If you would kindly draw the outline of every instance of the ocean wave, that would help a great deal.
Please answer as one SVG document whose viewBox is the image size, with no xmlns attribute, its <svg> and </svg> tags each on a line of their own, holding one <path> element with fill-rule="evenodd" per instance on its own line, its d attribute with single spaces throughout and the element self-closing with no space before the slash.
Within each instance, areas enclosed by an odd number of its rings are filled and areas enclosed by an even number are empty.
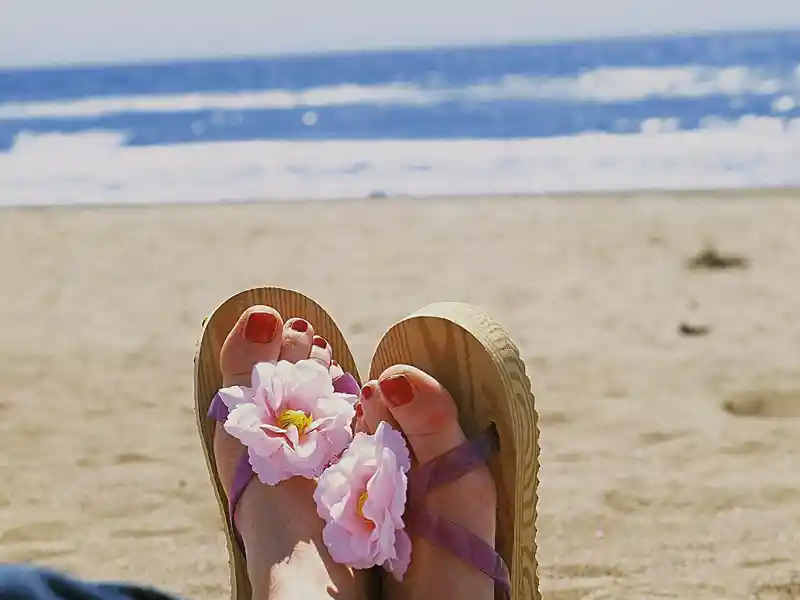
<svg viewBox="0 0 800 600">
<path fill-rule="evenodd" d="M 574 77 L 535 77 L 519 75 L 507 75 L 496 81 L 456 88 L 426 87 L 400 83 L 385 85 L 340 85 L 314 88 L 302 91 L 270 90 L 255 92 L 190 93 L 166 95 L 142 95 L 88 98 L 69 101 L 21 102 L 0 104 L 0 120 L 13 121 L 32 119 L 93 118 L 111 115 L 138 113 L 175 113 L 191 111 L 238 111 L 258 109 L 279 109 L 316 108 L 355 105 L 393 105 L 426 106 L 450 102 L 483 103 L 498 101 L 556 100 L 606 103 L 662 98 L 700 98 L 718 95 L 727 96 L 755 95 L 776 97 L 776 101 L 792 107 L 800 101 L 800 64 L 789 74 L 775 75 L 745 66 L 711 67 L 688 65 L 660 68 L 602 68 L 591 70 Z"/>
<path fill-rule="evenodd" d="M 11 205 L 179 203 L 234 200 L 319 199 L 393 195 L 531 194 L 633 190 L 723 189 L 790 186 L 800 186 L 800 119 L 786 120 L 770 117 L 747 117 L 734 121 L 708 119 L 699 130 L 677 132 L 671 119 L 642 121 L 639 134 L 584 134 L 566 137 L 515 140 L 347 141 L 294 142 L 265 141 L 204 143 L 180 146 L 126 147 L 124 133 L 99 131 L 76 134 L 17 135 L 12 151 L 0 156 L 0 203 Z"/>
</svg>

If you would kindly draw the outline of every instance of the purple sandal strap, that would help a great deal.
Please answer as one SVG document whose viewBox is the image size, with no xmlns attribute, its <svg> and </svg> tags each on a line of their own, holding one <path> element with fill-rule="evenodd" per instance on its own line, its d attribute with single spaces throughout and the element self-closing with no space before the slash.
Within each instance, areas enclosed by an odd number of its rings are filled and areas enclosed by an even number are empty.
<svg viewBox="0 0 800 600">
<path fill-rule="evenodd" d="M 459 479 L 469 472 L 486 463 L 491 454 L 499 449 L 499 437 L 495 426 L 492 425 L 481 433 L 435 459 L 424 464 L 416 466 L 409 474 L 408 484 L 409 494 L 409 504 L 421 502 L 430 491 Z"/>
<path fill-rule="evenodd" d="M 228 505 L 229 513 L 233 522 L 239 502 L 240 501 L 244 491 L 251 480 L 255 475 L 249 460 L 249 454 L 245 452 L 240 459 L 236 468 L 233 481 Z"/>
<path fill-rule="evenodd" d="M 207 416 L 215 421 L 224 421 L 228 418 L 229 411 L 219 394 L 215 394 L 214 398 L 213 398 L 208 411 Z"/>
<path fill-rule="evenodd" d="M 471 566 L 481 571 L 495 582 L 502 590 L 507 600 L 511 597 L 510 577 L 509 572 L 502 558 L 491 546 L 471 532 L 445 518 L 423 509 L 411 513 L 406 520 L 406 528 L 410 534 L 427 539 L 430 542 L 448 551 Z"/>
<path fill-rule="evenodd" d="M 424 538 L 445 549 L 486 574 L 504 591 L 506 598 L 510 598 L 510 578 L 508 569 L 500 555 L 488 544 L 474 534 L 454 523 L 424 508 L 425 498 L 431 490 L 456 480 L 485 463 L 494 451 L 499 448 L 499 436 L 495 426 L 491 425 L 485 431 L 435 459 L 411 470 L 408 481 L 408 509 L 406 522 L 409 532 Z"/>
<path fill-rule="evenodd" d="M 349 373 L 344 373 L 333 380 L 334 392 L 356 395 L 360 393 L 361 388 L 354 376 Z"/>
<path fill-rule="evenodd" d="M 228 506 L 228 512 L 234 534 L 243 554 L 244 552 L 244 545 L 235 523 L 236 510 L 243 494 L 250 481 L 255 475 L 252 469 L 249 459 L 249 453 L 244 453 L 240 459 L 236 468 L 232 485 Z"/>
</svg>

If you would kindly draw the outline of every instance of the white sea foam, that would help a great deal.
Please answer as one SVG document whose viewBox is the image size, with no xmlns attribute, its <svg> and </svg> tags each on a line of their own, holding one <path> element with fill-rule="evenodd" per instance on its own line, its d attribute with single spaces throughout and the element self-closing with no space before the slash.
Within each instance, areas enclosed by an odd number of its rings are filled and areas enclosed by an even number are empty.
<svg viewBox="0 0 800 600">
<path fill-rule="evenodd" d="M 198 110 L 223 110 L 280 109 L 368 104 L 387 105 L 430 105 L 448 101 L 485 102 L 503 100 L 565 100 L 598 102 L 635 101 L 650 98 L 698 98 L 717 94 L 733 96 L 744 94 L 769 95 L 784 94 L 783 98 L 776 106 L 776 111 L 800 101 L 800 65 L 788 76 L 781 78 L 772 77 L 759 70 L 741 66 L 718 68 L 687 65 L 661 68 L 604 68 L 588 71 L 576 77 L 551 77 L 507 76 L 496 82 L 453 88 L 429 86 L 421 87 L 405 84 L 364 86 L 358 85 L 342 85 L 315 88 L 303 91 L 272 90 L 253 92 L 97 97 L 68 101 L 5 103 L 0 105 L 0 120 L 82 118 L 127 113 L 175 112 Z"/>
<path fill-rule="evenodd" d="M 709 119 L 699 131 L 675 131 L 674 120 L 650 121 L 641 124 L 641 133 L 625 135 L 587 133 L 571 137 L 521 140 L 425 141 L 229 142 L 156 147 L 124 147 L 121 134 L 100 131 L 73 135 L 19 135 L 11 152 L 0 155 L 0 203 L 11 205 L 106 203 L 214 202 L 228 200 L 363 197 L 374 193 L 424 195 L 496 194 L 665 189 L 707 189 L 788 186 L 800 186 L 800 119 L 788 121 L 764 117 L 748 117 L 734 123 Z"/>
</svg>

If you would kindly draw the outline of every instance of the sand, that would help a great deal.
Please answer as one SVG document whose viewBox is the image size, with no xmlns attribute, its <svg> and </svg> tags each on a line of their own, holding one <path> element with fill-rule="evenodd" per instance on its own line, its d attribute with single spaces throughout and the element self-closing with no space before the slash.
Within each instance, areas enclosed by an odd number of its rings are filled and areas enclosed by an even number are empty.
<svg viewBox="0 0 800 600">
<path fill-rule="evenodd" d="M 202 319 L 218 302 L 244 287 L 261 284 L 284 285 L 303 290 L 326 306 L 345 332 L 364 371 L 381 333 L 397 319 L 431 301 L 459 300 L 482 304 L 512 331 L 532 374 L 541 416 L 540 570 L 545 600 L 677 598 L 688 599 L 800 599 L 800 191 L 744 194 L 529 199 L 385 200 L 221 206 L 1 210 L 0 219 L 0 561 L 33 561 L 94 578 L 122 578 L 155 584 L 195 600 L 226 598 L 227 566 L 224 543 L 193 420 L 191 392 L 193 349 Z M 689 270 L 685 261 L 707 246 L 748 259 L 743 268 Z M 681 335 L 680 324 L 705 335 Z"/>
</svg>

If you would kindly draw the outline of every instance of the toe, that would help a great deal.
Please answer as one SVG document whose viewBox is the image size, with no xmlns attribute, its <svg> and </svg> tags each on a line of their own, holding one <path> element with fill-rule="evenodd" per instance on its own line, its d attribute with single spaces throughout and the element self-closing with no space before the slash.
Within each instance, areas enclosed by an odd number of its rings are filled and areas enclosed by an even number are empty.
<svg viewBox="0 0 800 600">
<path fill-rule="evenodd" d="M 298 318 L 288 319 L 283 329 L 283 338 L 279 358 L 293 363 L 309 358 L 310 353 L 314 336 L 314 332 L 313 328 L 309 322 L 303 319 Z"/>
<path fill-rule="evenodd" d="M 223 379 L 223 385 L 249 385 L 253 366 L 259 362 L 277 360 L 280 351 L 282 323 L 281 315 L 274 308 L 258 305 L 245 310 L 225 340 L 220 353 L 220 367 Z"/>
<path fill-rule="evenodd" d="M 334 377 L 331 366 L 332 352 L 330 344 L 323 338 L 319 336 L 314 336 L 310 352 L 309 358 L 318 362 L 324 367 L 330 371 L 332 378 Z"/>
<path fill-rule="evenodd" d="M 465 441 L 465 436 L 459 424 L 457 407 L 449 392 L 432 377 L 420 370 L 410 366 L 398 365 L 389 368 L 380 375 L 373 397 L 379 396 L 380 402 L 396 421 L 409 443 L 417 460 L 424 463 L 456 447 Z"/>
<path fill-rule="evenodd" d="M 337 361 L 332 358 L 330 362 L 330 373 L 332 378 L 335 379 L 343 375 L 344 371 Z"/>
<path fill-rule="evenodd" d="M 369 428 L 364 415 L 364 409 L 363 405 L 361 401 L 357 401 L 354 406 L 356 413 L 353 429 L 354 433 L 364 433 L 368 434 L 373 433 Z"/>
<path fill-rule="evenodd" d="M 363 417 L 363 422 L 366 432 L 372 434 L 375 432 L 379 424 L 384 421 L 391 425 L 391 426 L 399 431 L 400 427 L 386 404 L 382 401 L 378 382 L 373 380 L 366 383 L 362 388 L 359 397 L 359 403 L 362 407 Z"/>
</svg>

